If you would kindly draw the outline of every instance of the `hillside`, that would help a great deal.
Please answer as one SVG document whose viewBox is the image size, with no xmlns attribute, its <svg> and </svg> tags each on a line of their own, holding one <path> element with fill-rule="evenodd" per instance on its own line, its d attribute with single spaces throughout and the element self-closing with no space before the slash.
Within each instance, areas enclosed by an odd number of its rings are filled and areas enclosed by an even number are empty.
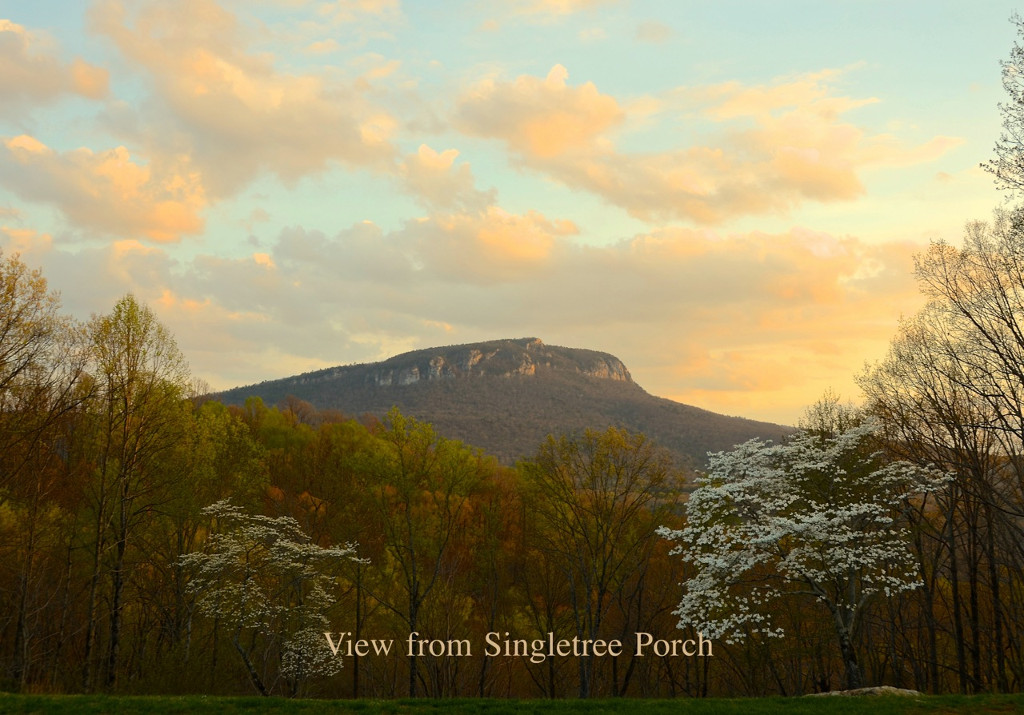
<svg viewBox="0 0 1024 715">
<path fill-rule="evenodd" d="M 754 437 L 779 439 L 791 429 L 779 425 L 726 416 L 650 395 L 634 382 L 626 366 L 615 356 L 595 351 L 546 345 L 534 337 L 426 349 L 402 354 L 378 363 L 338 367 L 229 390 L 217 396 L 227 404 L 243 404 L 247 397 L 255 395 L 271 406 L 292 395 L 322 409 L 336 409 L 353 416 L 384 414 L 395 405 L 405 414 L 432 423 L 440 434 L 478 446 L 507 463 L 533 454 L 546 435 L 615 425 L 645 434 L 674 453 L 682 464 L 698 466 L 704 463 L 707 452 L 723 450 Z"/>
</svg>

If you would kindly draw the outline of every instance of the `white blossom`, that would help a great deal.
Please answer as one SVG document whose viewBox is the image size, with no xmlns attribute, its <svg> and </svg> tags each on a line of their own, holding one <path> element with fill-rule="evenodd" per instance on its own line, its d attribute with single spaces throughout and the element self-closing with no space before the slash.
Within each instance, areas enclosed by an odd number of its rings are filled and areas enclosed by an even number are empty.
<svg viewBox="0 0 1024 715">
<path fill-rule="evenodd" d="M 752 633 L 774 638 L 784 635 L 781 627 L 773 623 L 773 605 L 779 598 L 810 595 L 828 607 L 839 629 L 852 634 L 862 607 L 876 592 L 890 596 L 920 586 L 920 580 L 906 543 L 901 515 L 910 498 L 940 487 L 949 478 L 904 462 L 882 463 L 878 455 L 865 454 L 864 445 L 875 425 L 868 421 L 829 438 L 803 430 L 781 444 L 751 440 L 729 451 L 710 455 L 710 466 L 686 505 L 687 525 L 681 529 L 662 528 L 661 535 L 678 543 L 672 551 L 694 566 L 694 575 L 684 583 L 685 591 L 676 611 L 680 628 L 691 626 L 710 637 L 735 642 Z"/>
<path fill-rule="evenodd" d="M 276 644 L 280 659 L 280 674 L 296 683 L 310 677 L 335 674 L 342 665 L 342 659 L 331 652 L 323 633 L 329 629 L 325 613 L 334 602 L 334 575 L 337 565 L 344 560 L 354 560 L 355 546 L 322 547 L 312 542 L 294 518 L 251 515 L 224 499 L 205 508 L 203 513 L 213 518 L 217 528 L 207 538 L 204 550 L 183 555 L 179 562 L 192 575 L 187 587 L 196 596 L 199 611 L 233 626 L 235 647 L 245 662 L 254 685 L 265 695 L 269 689 L 239 637 L 243 630 L 257 631 L 267 643 Z"/>
</svg>

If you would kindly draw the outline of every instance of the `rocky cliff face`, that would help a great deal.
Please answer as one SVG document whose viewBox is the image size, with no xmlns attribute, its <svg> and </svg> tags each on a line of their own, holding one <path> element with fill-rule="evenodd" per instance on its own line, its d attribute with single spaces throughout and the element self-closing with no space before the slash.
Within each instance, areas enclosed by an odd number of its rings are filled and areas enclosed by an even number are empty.
<svg viewBox="0 0 1024 715">
<path fill-rule="evenodd" d="M 588 376 L 632 383 L 631 376 L 623 363 L 612 355 L 588 350 L 548 346 L 535 337 L 432 349 L 407 353 L 377 364 L 368 376 L 370 383 L 378 387 L 405 386 L 424 381 L 438 381 L 479 376 L 501 377 L 530 376 L 536 375 L 538 371 L 565 371 Z"/>
</svg>

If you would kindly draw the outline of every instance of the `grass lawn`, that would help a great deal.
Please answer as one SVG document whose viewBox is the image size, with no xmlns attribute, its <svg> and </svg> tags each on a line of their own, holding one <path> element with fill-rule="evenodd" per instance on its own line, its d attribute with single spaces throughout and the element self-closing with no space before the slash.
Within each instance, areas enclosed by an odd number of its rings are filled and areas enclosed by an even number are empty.
<svg viewBox="0 0 1024 715">
<path fill-rule="evenodd" d="M 608 700 L 517 700 L 471 699 L 434 700 L 425 699 L 335 701 L 317 700 L 292 700 L 279 698 L 186 696 L 182 697 L 122 697 L 95 695 L 22 695 L 0 694 L 0 713 L 210 713 L 268 712 L 273 713 L 362 713 L 369 715 L 452 713 L 467 715 L 511 715 L 515 713 L 589 714 L 636 713 L 669 714 L 689 713 L 710 715 L 776 713 L 868 713 L 875 715 L 894 713 L 1008 713 L 1024 711 L 1024 695 L 928 696 L 918 698 L 891 696 L 846 698 L 842 697 L 815 698 L 711 699 L 644 700 L 634 699 Z"/>
</svg>

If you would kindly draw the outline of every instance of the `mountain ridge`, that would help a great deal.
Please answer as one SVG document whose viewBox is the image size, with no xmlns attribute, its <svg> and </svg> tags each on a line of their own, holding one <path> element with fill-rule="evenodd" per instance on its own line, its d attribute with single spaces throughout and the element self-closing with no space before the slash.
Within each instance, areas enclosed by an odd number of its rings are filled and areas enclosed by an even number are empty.
<svg viewBox="0 0 1024 715">
<path fill-rule="evenodd" d="M 479 447 L 508 464 L 533 454 L 547 434 L 571 433 L 614 426 L 645 434 L 672 452 L 681 466 L 698 467 L 705 465 L 707 451 L 720 451 L 751 438 L 781 439 L 793 428 L 716 413 L 649 394 L 634 381 L 626 365 L 612 354 L 593 350 L 549 345 L 533 337 L 435 347 L 407 352 L 379 362 L 333 367 L 224 391 L 217 396 L 227 404 L 242 404 L 250 396 L 260 397 L 266 404 L 277 404 L 292 396 L 322 409 L 335 409 L 354 416 L 369 414 L 383 416 L 393 405 L 411 417 L 432 423 L 439 434 Z"/>
</svg>

